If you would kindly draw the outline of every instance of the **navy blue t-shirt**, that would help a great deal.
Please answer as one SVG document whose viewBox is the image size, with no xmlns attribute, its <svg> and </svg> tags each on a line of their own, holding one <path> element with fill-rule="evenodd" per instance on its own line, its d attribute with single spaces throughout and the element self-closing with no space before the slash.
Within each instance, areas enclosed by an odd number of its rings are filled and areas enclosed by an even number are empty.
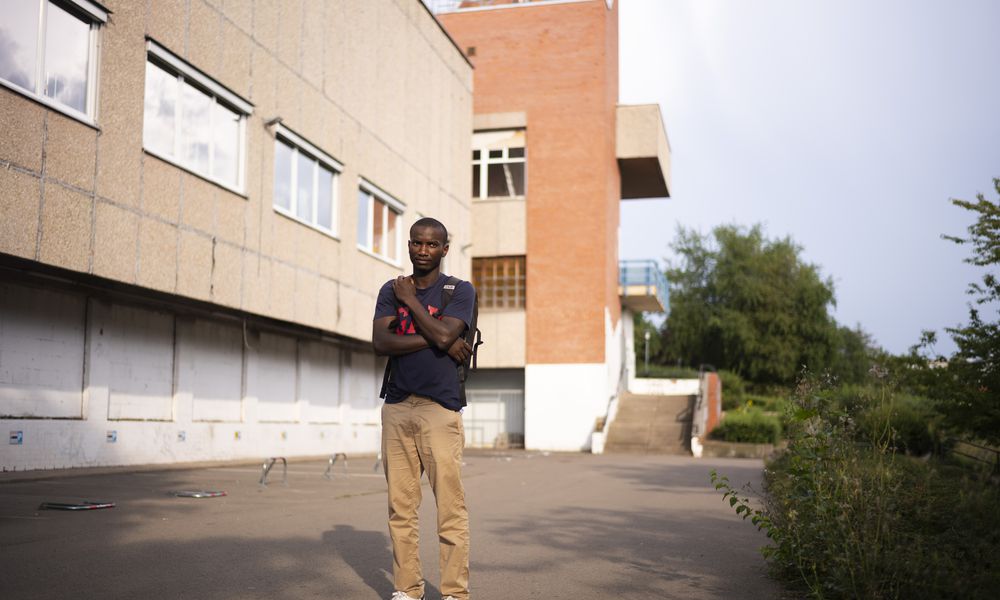
<svg viewBox="0 0 1000 600">
<path fill-rule="evenodd" d="M 427 397 L 452 410 L 459 411 L 462 407 L 459 395 L 459 385 L 457 365 L 446 353 L 434 348 L 427 348 L 408 354 L 391 357 L 391 377 L 386 396 L 386 403 L 399 403 L 411 394 Z M 441 311 L 442 295 L 448 276 L 441 274 L 435 283 L 425 289 L 417 289 L 417 298 L 432 317 L 440 319 L 445 316 L 461 319 L 468 327 L 472 319 L 476 291 L 469 282 L 463 281 L 457 285 L 447 306 Z M 393 289 L 393 279 L 380 288 L 375 311 L 374 319 L 390 316 L 399 317 L 394 333 L 398 335 L 418 335 L 408 308 L 397 301 Z"/>
</svg>

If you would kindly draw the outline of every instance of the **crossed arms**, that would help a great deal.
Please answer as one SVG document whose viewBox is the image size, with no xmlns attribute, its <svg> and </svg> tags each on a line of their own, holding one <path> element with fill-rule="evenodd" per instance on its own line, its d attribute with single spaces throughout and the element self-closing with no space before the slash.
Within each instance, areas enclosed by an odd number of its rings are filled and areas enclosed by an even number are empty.
<svg viewBox="0 0 1000 600">
<path fill-rule="evenodd" d="M 461 336 L 467 325 L 461 319 L 445 316 L 440 320 L 431 316 L 416 297 L 416 288 L 412 277 L 399 276 L 393 283 L 393 290 L 398 301 L 408 308 L 418 335 L 397 335 L 391 330 L 391 326 L 396 317 L 392 316 L 381 317 L 373 321 L 373 347 L 377 356 L 397 356 L 411 353 L 426 348 L 434 348 L 447 353 L 457 363 L 464 363 L 471 354 L 471 348 Z"/>
</svg>

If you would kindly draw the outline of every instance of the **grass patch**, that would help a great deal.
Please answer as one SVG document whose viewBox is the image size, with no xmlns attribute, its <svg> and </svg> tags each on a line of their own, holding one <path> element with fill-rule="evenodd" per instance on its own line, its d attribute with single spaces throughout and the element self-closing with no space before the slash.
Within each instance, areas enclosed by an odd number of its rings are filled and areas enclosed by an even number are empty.
<svg viewBox="0 0 1000 600">
<path fill-rule="evenodd" d="M 652 364 L 646 369 L 637 369 L 639 378 L 679 379 L 698 379 L 701 375 L 698 370 L 686 367 L 680 367 Z"/>
</svg>

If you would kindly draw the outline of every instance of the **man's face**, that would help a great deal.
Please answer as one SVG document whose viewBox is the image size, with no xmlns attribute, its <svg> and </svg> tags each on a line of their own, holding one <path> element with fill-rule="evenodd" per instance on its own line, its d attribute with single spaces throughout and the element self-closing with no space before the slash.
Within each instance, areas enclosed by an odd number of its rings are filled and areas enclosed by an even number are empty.
<svg viewBox="0 0 1000 600">
<path fill-rule="evenodd" d="M 448 253 L 448 245 L 443 231 L 435 227 L 427 226 L 411 227 L 408 246 L 409 256 L 415 271 L 430 272 L 439 267 L 441 259 Z"/>
</svg>

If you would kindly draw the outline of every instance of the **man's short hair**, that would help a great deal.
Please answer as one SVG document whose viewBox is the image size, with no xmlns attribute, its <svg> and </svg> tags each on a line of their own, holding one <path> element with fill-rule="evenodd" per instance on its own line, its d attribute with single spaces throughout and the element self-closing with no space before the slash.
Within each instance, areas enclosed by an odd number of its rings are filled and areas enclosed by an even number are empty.
<svg viewBox="0 0 1000 600">
<path fill-rule="evenodd" d="M 449 236 L 448 231 L 445 225 L 436 219 L 431 217 L 424 217 L 419 219 L 411 226 L 411 230 L 418 227 L 427 227 L 437 229 L 443 233 L 445 245 L 449 240 Z"/>
</svg>

